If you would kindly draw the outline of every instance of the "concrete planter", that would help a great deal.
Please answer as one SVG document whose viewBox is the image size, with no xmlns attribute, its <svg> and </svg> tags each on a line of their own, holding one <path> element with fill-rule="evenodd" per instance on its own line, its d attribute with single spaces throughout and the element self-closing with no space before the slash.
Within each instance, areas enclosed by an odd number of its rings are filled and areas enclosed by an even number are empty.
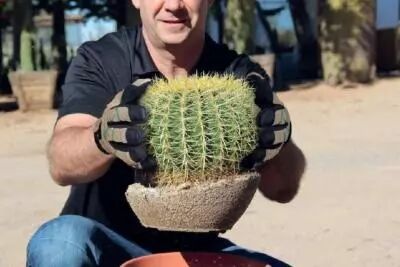
<svg viewBox="0 0 400 267">
<path fill-rule="evenodd" d="M 224 231 L 232 228 L 246 210 L 252 199 L 258 187 L 259 176 L 256 172 L 244 175 L 239 175 L 233 178 L 225 179 L 210 183 L 192 185 L 172 186 L 149 188 L 137 183 L 130 186 L 125 194 L 132 209 L 144 226 L 171 231 L 205 232 L 212 231 Z"/>
<path fill-rule="evenodd" d="M 9 77 L 13 93 L 16 96 L 20 111 L 38 110 L 41 109 L 50 109 L 53 107 L 55 90 L 57 77 L 57 71 L 24 71 L 10 72 Z"/>
</svg>

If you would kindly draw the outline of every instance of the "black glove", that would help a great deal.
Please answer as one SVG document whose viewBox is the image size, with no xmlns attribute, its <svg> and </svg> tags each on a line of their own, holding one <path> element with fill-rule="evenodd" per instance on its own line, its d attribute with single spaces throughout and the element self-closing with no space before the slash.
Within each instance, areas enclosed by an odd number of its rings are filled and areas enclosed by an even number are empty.
<svg viewBox="0 0 400 267">
<path fill-rule="evenodd" d="M 107 106 L 102 116 L 97 122 L 94 128 L 94 138 L 99 149 L 106 154 L 111 154 L 120 159 L 133 168 L 149 170 L 155 169 L 156 165 L 155 159 L 146 153 L 145 137 L 145 133 L 139 124 L 145 123 L 149 115 L 143 106 L 137 105 L 138 101 L 145 91 L 150 83 L 150 79 L 140 79 L 128 86 L 123 90 L 117 93 L 111 102 Z"/>
<path fill-rule="evenodd" d="M 283 146 L 290 140 L 291 132 L 291 124 L 288 111 L 272 89 L 270 83 L 269 77 L 262 67 L 250 60 L 248 56 L 240 56 L 232 62 L 230 66 L 226 70 L 226 74 L 232 74 L 236 77 L 246 80 L 251 87 L 255 89 L 255 103 L 261 109 L 257 117 L 257 125 L 259 128 L 259 137 L 258 144 L 254 151 L 241 160 L 241 168 L 245 170 L 250 170 L 262 165 L 267 161 L 275 157 L 280 151 Z"/>
</svg>

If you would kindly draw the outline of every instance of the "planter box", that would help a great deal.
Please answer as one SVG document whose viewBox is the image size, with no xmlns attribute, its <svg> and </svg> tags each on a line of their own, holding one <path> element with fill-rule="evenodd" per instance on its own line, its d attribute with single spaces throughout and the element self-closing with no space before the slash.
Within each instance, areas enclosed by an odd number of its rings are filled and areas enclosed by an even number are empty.
<svg viewBox="0 0 400 267">
<path fill-rule="evenodd" d="M 9 77 L 13 93 L 16 96 L 19 108 L 22 111 L 26 111 L 44 109 L 53 109 L 54 98 L 57 76 L 57 71 L 30 71 L 26 72 L 20 71 L 9 73 Z"/>
<path fill-rule="evenodd" d="M 129 186 L 126 195 L 128 201 L 132 209 L 143 225 L 161 230 L 173 231 L 192 232 L 224 231 L 232 228 L 246 210 L 252 199 L 258 187 L 259 177 L 259 173 L 251 173 L 213 182 L 183 186 L 170 186 L 150 188 L 137 183 Z"/>
</svg>

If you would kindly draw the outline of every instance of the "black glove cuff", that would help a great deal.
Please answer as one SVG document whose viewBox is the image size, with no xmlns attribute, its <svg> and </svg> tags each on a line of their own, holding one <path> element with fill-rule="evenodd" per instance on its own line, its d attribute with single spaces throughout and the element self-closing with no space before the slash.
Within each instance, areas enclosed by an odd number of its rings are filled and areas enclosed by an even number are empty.
<svg viewBox="0 0 400 267">
<path fill-rule="evenodd" d="M 108 155 L 110 154 L 106 151 L 104 149 L 100 143 L 101 135 L 101 125 L 99 125 L 99 129 L 98 130 L 94 132 L 94 137 L 95 143 L 98 149 L 103 153 L 107 155 Z"/>
</svg>

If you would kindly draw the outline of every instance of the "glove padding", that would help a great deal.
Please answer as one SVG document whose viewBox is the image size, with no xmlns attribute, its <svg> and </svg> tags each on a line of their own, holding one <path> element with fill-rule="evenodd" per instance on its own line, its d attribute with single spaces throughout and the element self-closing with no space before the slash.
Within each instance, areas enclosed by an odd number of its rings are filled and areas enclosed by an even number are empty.
<svg viewBox="0 0 400 267">
<path fill-rule="evenodd" d="M 277 155 L 285 144 L 290 140 L 291 132 L 291 124 L 288 111 L 272 89 L 270 83 L 269 75 L 257 64 L 253 62 L 246 56 L 241 56 L 234 60 L 226 70 L 226 73 L 231 74 L 238 78 L 246 80 L 251 87 L 255 89 L 255 103 L 261 109 L 257 116 L 258 136 L 259 140 L 256 149 L 243 158 L 240 165 L 243 170 L 251 170 L 260 166 Z"/>
<path fill-rule="evenodd" d="M 156 168 L 156 160 L 146 152 L 145 137 L 145 131 L 138 125 L 147 122 L 148 114 L 144 106 L 138 105 L 138 101 L 145 91 L 150 83 L 150 79 L 140 79 L 128 86 L 123 90 L 117 93 L 111 102 L 107 106 L 101 118 L 97 121 L 94 132 L 94 138 L 99 149 L 106 154 L 111 154 L 120 159 L 133 168 L 139 169 L 152 170 Z"/>
</svg>

